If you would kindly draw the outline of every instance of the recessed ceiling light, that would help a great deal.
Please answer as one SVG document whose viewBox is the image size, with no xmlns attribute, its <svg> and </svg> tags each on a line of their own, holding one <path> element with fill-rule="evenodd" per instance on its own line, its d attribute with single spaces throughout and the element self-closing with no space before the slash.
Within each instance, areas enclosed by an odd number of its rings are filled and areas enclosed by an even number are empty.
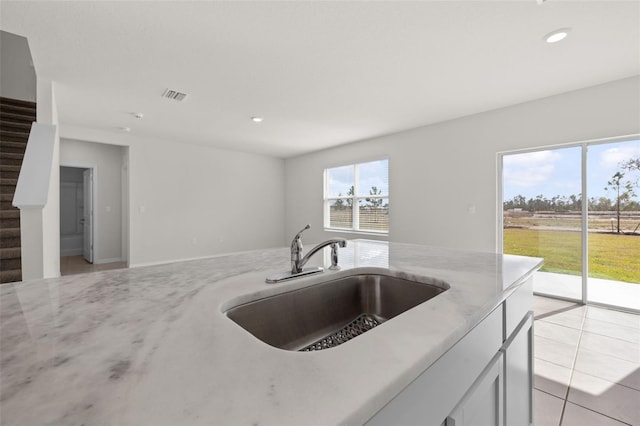
<svg viewBox="0 0 640 426">
<path fill-rule="evenodd" d="M 143 119 L 144 117 L 144 113 L 139 112 L 136 112 L 132 113 L 133 116 L 138 119 Z"/>
<path fill-rule="evenodd" d="M 253 122 L 259 123 L 263 121 L 263 117 L 255 116 L 251 117 L 251 119 Z"/>
<path fill-rule="evenodd" d="M 124 132 L 131 132 L 132 129 L 129 127 L 119 127 L 118 129 Z"/>
<path fill-rule="evenodd" d="M 542 39 L 548 43 L 555 43 L 560 41 L 567 37 L 568 33 L 572 30 L 569 28 L 561 28 L 563 29 L 559 29 L 547 34 Z"/>
</svg>

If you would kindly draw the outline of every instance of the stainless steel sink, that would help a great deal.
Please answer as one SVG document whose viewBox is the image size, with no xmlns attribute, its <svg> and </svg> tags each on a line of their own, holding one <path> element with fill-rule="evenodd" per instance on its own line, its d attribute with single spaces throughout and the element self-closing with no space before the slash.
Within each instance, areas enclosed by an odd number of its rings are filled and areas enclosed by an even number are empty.
<svg viewBox="0 0 640 426">
<path fill-rule="evenodd" d="M 434 297 L 450 287 L 445 282 L 433 279 L 421 278 L 417 281 L 390 274 L 360 274 L 343 277 L 236 306 L 226 311 L 228 317 L 257 338 L 270 345 L 283 349 L 297 351 L 309 351 L 331 348 L 347 341 L 408 310 Z"/>
</svg>

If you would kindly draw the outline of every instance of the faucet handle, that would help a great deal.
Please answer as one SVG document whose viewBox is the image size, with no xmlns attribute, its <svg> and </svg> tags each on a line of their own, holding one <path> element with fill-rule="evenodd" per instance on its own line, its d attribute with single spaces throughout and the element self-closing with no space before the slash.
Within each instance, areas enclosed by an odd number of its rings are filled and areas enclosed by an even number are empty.
<svg viewBox="0 0 640 426">
<path fill-rule="evenodd" d="M 311 228 L 311 224 L 310 226 L 307 222 L 307 226 L 306 226 L 300 230 L 301 231 L 297 233 L 295 237 L 293 237 L 294 241 L 296 238 L 300 238 L 300 235 L 305 231 L 310 228 Z"/>
<path fill-rule="evenodd" d="M 294 241 L 302 237 L 301 236 L 301 235 L 305 230 L 310 229 L 310 224 L 307 224 L 304 228 L 297 233 L 294 238 Z"/>
<path fill-rule="evenodd" d="M 290 250 L 291 254 L 291 266 L 292 274 L 296 274 L 302 271 L 300 264 L 302 257 L 303 247 L 301 239 L 301 234 L 306 230 L 310 228 L 309 223 L 305 227 L 296 234 L 292 241 Z"/>
</svg>

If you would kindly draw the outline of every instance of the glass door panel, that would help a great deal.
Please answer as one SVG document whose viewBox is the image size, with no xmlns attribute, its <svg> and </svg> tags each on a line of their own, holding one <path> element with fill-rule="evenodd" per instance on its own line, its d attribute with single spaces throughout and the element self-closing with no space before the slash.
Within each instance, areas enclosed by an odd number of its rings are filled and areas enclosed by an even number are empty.
<svg viewBox="0 0 640 426">
<path fill-rule="evenodd" d="M 534 289 L 535 293 L 575 300 L 582 300 L 582 170 L 582 147 L 575 147 L 506 155 L 503 156 L 503 253 L 540 257 L 545 258 L 545 264 L 534 278 Z"/>
<path fill-rule="evenodd" d="M 587 301 L 640 310 L 640 139 L 615 143 L 592 145 L 588 146 L 587 177 L 587 192 L 589 200 L 588 229 L 588 262 Z"/>
</svg>

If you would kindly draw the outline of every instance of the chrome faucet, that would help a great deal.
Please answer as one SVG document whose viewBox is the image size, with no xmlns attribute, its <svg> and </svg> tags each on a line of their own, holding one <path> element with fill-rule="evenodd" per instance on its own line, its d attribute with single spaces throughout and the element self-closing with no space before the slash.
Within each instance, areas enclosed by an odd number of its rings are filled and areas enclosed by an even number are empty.
<svg viewBox="0 0 640 426">
<path fill-rule="evenodd" d="M 330 269 L 334 270 L 339 269 L 337 250 L 338 246 L 342 247 L 346 247 L 346 240 L 342 238 L 336 238 L 325 241 L 319 244 L 309 251 L 306 255 L 302 256 L 303 251 L 303 247 L 301 239 L 301 234 L 311 226 L 307 224 L 300 232 L 298 232 L 292 241 L 291 248 L 291 265 L 292 269 L 290 273 L 295 274 L 302 272 L 304 266 L 314 254 L 325 247 L 330 245 L 332 250 L 331 257 L 332 263 Z"/>
<path fill-rule="evenodd" d="M 309 223 L 305 227 L 296 234 L 292 241 L 290 249 L 291 257 L 291 272 L 280 273 L 266 278 L 266 283 L 274 283 L 293 278 L 323 271 L 323 267 L 317 267 L 304 269 L 304 266 L 313 255 L 322 249 L 327 246 L 331 246 L 331 263 L 330 270 L 339 270 L 338 261 L 338 247 L 346 247 L 347 241 L 342 238 L 336 238 L 325 241 L 312 248 L 307 254 L 303 256 L 303 248 L 301 234 L 310 227 Z"/>
</svg>

